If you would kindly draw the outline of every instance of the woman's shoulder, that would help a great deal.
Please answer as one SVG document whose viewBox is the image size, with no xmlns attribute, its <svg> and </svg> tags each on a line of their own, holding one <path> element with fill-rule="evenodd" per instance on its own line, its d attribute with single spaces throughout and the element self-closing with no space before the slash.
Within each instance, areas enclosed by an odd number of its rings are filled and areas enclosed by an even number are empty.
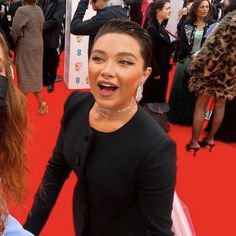
<svg viewBox="0 0 236 236">
<path fill-rule="evenodd" d="M 31 5 L 22 5 L 18 7 L 17 12 L 21 12 L 20 13 L 24 14 L 30 10 L 29 7 Z"/>
<path fill-rule="evenodd" d="M 88 108 L 94 101 L 93 95 L 91 93 L 87 92 L 85 92 L 75 91 L 71 93 L 67 99 L 64 106 L 64 123 L 68 118 L 69 120 L 71 116 L 76 113 L 79 112 L 83 111 L 84 109 L 88 109 Z"/>
<path fill-rule="evenodd" d="M 148 24 L 146 28 L 148 31 L 148 29 L 157 30 L 159 28 L 159 24 L 154 23 L 156 22 L 151 21 L 149 22 L 148 23 Z"/>
<path fill-rule="evenodd" d="M 92 94 L 89 92 L 73 91 L 68 97 L 66 101 L 65 106 L 68 107 L 74 106 L 75 104 L 87 102 L 91 101 L 93 98 Z"/>
<path fill-rule="evenodd" d="M 186 18 L 183 24 L 185 25 L 183 26 L 188 25 L 193 26 L 194 25 L 194 21 L 192 19 Z"/>
<path fill-rule="evenodd" d="M 142 108 L 140 106 L 138 113 L 138 117 L 137 121 L 139 124 L 138 123 L 140 133 L 144 134 L 142 135 L 144 139 L 147 137 L 149 141 L 151 138 L 155 140 L 159 143 L 164 140 L 172 142 L 172 141 L 170 138 L 156 120 L 150 115 Z"/>
<path fill-rule="evenodd" d="M 22 226 L 13 216 L 9 215 L 7 218 L 6 225 L 4 233 L 4 236 L 33 236 L 33 234 L 29 233 L 31 232 L 25 230 Z"/>
<path fill-rule="evenodd" d="M 140 142 L 140 148 L 143 150 L 139 152 L 146 152 L 147 155 L 146 155 L 145 159 L 151 161 L 153 164 L 153 162 L 157 162 L 163 157 L 162 153 L 166 153 L 168 155 L 165 155 L 165 160 L 170 160 L 174 161 L 176 158 L 176 144 L 166 133 L 160 126 L 156 120 L 152 117 L 147 112 L 142 109 L 139 109 L 139 120 L 137 124 L 137 133 L 143 134 L 141 135 L 136 135 L 136 142 Z"/>
<path fill-rule="evenodd" d="M 206 21 L 206 25 L 210 26 L 211 25 L 217 23 L 217 21 L 213 19 L 210 19 Z"/>
</svg>

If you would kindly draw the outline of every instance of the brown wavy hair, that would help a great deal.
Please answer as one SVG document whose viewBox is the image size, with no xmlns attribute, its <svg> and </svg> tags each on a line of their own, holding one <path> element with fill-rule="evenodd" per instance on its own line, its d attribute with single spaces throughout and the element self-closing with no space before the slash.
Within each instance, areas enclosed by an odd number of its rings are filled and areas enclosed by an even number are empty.
<svg viewBox="0 0 236 236">
<path fill-rule="evenodd" d="M 7 215 L 7 210 L 5 206 L 5 202 L 12 201 L 16 203 L 21 203 L 24 197 L 26 186 L 26 179 L 27 169 L 25 151 L 25 142 L 28 132 L 28 123 L 26 109 L 26 98 L 12 82 L 12 75 L 11 62 L 9 56 L 9 51 L 5 40 L 0 33 L 0 47 L 2 48 L 3 54 L 4 67 L 6 72 L 6 76 L 9 80 L 7 92 L 5 100 L 8 105 L 0 112 L 0 174 L 1 178 L 0 187 L 0 235 L 4 228 L 4 220 Z"/>
</svg>

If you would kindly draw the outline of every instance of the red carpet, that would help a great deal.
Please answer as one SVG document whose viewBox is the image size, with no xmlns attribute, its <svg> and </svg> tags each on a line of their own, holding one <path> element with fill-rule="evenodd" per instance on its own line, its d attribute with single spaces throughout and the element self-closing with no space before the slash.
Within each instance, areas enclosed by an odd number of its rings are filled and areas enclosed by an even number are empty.
<svg viewBox="0 0 236 236">
<path fill-rule="evenodd" d="M 176 190 L 179 196 L 189 208 L 197 236 L 222 236 L 235 235 L 235 231 L 236 193 L 235 189 L 236 171 L 236 144 L 229 144 L 216 142 L 216 146 L 211 153 L 206 149 L 199 151 L 196 157 L 185 151 L 185 144 L 189 141 L 191 129 L 187 127 L 172 125 L 169 134 L 177 143 L 178 160 L 177 183 Z M 11 213 L 15 216 L 23 223 L 32 203 L 34 194 L 38 186 L 46 166 L 47 162 L 53 150 L 60 125 L 60 120 L 62 113 L 65 100 L 70 92 L 62 81 L 55 84 L 55 93 L 48 94 L 44 88 L 43 95 L 49 106 L 49 114 L 44 116 L 39 116 L 36 111 L 37 109 L 37 104 L 33 96 L 29 95 L 28 109 L 30 122 L 32 127 L 32 134 L 27 143 L 27 153 L 29 161 L 29 192 L 25 203 L 22 207 L 15 209 L 10 209 Z M 63 189 L 44 229 L 41 235 L 44 236 L 54 235 L 63 236 L 74 236 L 73 229 L 71 204 L 72 192 L 75 180 L 75 176 L 72 174 Z M 61 65 L 59 74 L 63 75 L 63 68 Z"/>
</svg>

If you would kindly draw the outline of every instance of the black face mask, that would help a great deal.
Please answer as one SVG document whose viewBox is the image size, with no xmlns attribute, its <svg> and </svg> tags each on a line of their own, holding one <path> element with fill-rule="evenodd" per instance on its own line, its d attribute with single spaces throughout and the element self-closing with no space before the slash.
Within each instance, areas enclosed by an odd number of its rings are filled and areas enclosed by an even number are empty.
<svg viewBox="0 0 236 236">
<path fill-rule="evenodd" d="M 8 83 L 8 78 L 2 75 L 0 75 L 0 111 L 4 109 L 4 107 L 8 106 L 7 105 L 5 101 L 6 93 L 7 93 Z"/>
</svg>

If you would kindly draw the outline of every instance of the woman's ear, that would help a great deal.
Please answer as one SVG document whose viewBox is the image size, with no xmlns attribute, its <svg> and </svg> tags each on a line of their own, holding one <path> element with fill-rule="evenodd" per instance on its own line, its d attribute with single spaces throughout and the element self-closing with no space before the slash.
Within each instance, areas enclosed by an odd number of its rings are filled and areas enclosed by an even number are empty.
<svg viewBox="0 0 236 236">
<path fill-rule="evenodd" d="M 151 67 L 147 67 L 144 72 L 144 73 L 140 82 L 143 84 L 144 82 L 145 84 L 145 82 L 150 75 L 151 75 L 152 69 Z"/>
</svg>

